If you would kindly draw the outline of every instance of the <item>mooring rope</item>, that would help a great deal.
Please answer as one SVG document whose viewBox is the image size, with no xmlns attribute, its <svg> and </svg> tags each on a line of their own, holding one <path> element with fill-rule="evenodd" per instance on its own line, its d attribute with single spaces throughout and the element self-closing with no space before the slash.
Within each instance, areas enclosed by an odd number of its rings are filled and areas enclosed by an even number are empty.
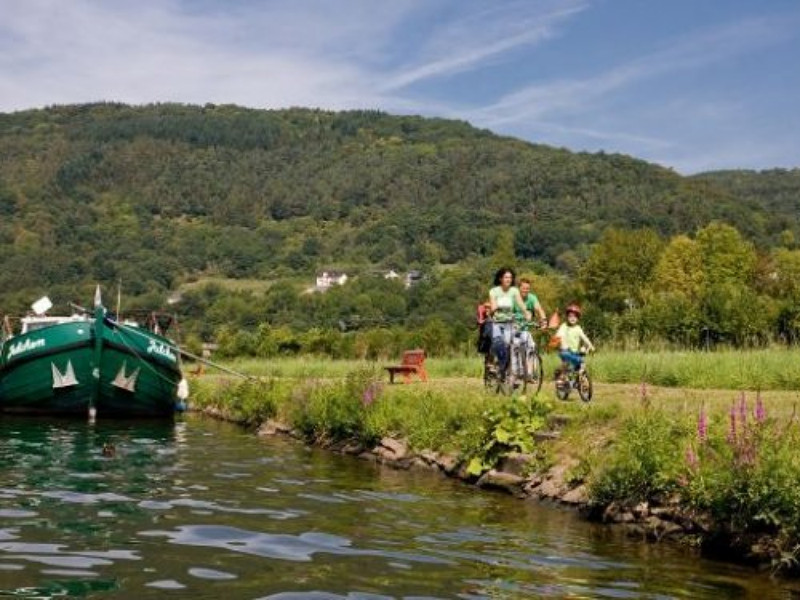
<svg viewBox="0 0 800 600">
<path fill-rule="evenodd" d="M 250 380 L 256 379 L 255 377 L 245 374 L 239 372 L 196 355 L 176 345 L 171 344 L 168 340 L 167 346 L 172 350 L 182 355 L 198 361 L 202 363 L 239 377 Z M 139 335 L 149 340 L 152 339 L 149 335 L 132 326 L 121 323 L 115 321 L 111 321 L 118 329 Z"/>
</svg>

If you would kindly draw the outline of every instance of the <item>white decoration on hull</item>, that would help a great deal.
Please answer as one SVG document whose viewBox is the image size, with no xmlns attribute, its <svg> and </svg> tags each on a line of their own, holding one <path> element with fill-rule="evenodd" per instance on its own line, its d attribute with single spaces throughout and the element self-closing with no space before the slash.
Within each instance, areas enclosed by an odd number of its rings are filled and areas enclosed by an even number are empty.
<svg viewBox="0 0 800 600">
<path fill-rule="evenodd" d="M 78 384 L 71 361 L 68 362 L 64 373 L 61 373 L 54 363 L 51 363 L 53 382 L 53 388 L 56 389 L 70 387 Z"/>
<path fill-rule="evenodd" d="M 130 375 L 126 376 L 126 371 L 127 365 L 125 361 L 112 382 L 112 384 L 116 387 L 132 392 L 134 392 L 140 369 L 136 368 L 134 372 Z"/>
</svg>

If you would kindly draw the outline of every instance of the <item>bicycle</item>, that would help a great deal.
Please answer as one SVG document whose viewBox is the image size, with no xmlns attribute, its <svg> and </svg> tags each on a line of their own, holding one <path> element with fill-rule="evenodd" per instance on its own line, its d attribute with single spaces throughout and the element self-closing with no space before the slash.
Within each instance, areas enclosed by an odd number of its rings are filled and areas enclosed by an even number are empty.
<svg viewBox="0 0 800 600">
<path fill-rule="evenodd" d="M 544 378 L 543 362 L 539 350 L 539 345 L 534 339 L 532 333 L 528 331 L 527 341 L 523 342 L 520 339 L 517 345 L 517 364 L 523 366 L 520 370 L 520 376 L 524 378 L 525 384 L 524 389 L 530 391 L 534 394 L 538 393 L 541 389 Z M 525 332 L 520 332 L 520 337 Z"/>
<path fill-rule="evenodd" d="M 593 393 L 592 381 L 584 362 L 578 370 L 563 360 L 561 366 L 555 373 L 555 393 L 559 400 L 566 401 L 573 389 L 577 391 L 582 401 L 587 402 L 591 401 Z M 580 355 L 585 356 L 586 352 L 581 352 Z"/>
<path fill-rule="evenodd" d="M 491 352 L 487 354 L 484 364 L 484 384 L 487 389 L 492 389 L 497 393 L 511 394 L 515 392 L 525 393 L 530 386 L 532 393 L 536 394 L 540 391 L 544 377 L 543 365 L 537 345 L 530 336 L 531 343 L 522 340 L 523 331 L 514 329 L 515 324 L 511 321 L 511 343 L 507 345 L 509 356 L 505 373 L 501 376 L 495 353 Z"/>
</svg>

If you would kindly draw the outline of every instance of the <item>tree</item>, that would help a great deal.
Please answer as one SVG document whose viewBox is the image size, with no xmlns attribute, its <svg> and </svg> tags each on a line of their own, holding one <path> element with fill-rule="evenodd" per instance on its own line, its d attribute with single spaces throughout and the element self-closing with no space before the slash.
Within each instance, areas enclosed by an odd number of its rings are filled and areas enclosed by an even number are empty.
<svg viewBox="0 0 800 600">
<path fill-rule="evenodd" d="M 663 242 L 655 232 L 649 229 L 630 231 L 611 228 L 605 231 L 600 240 L 593 248 L 587 261 L 581 270 L 579 276 L 587 297 L 603 310 L 618 312 L 641 304 L 644 292 L 650 280 L 663 248 Z"/>
<path fill-rule="evenodd" d="M 651 285 L 651 294 L 658 296 L 664 294 L 678 294 L 691 301 L 698 301 L 704 289 L 705 276 L 703 260 L 699 244 L 684 235 L 678 235 L 670 240 L 663 252 L 655 268 Z"/>
<path fill-rule="evenodd" d="M 698 243 L 708 286 L 714 286 L 724 283 L 747 284 L 751 282 L 757 260 L 755 249 L 752 243 L 744 239 L 740 233 L 732 226 L 715 221 L 699 231 L 696 238 Z"/>
<path fill-rule="evenodd" d="M 773 270 L 767 274 L 767 292 L 779 302 L 778 327 L 778 334 L 790 343 L 800 339 L 800 250 L 789 250 L 781 248 L 774 252 L 772 258 Z"/>
<path fill-rule="evenodd" d="M 793 231 L 788 229 L 782 231 L 779 237 L 779 241 L 781 246 L 788 249 L 793 249 L 796 245 L 796 237 Z"/>
<path fill-rule="evenodd" d="M 508 228 L 504 228 L 498 233 L 494 251 L 492 255 L 492 261 L 496 268 L 507 267 L 512 269 L 516 259 L 514 244 L 514 234 L 512 229 Z"/>
<path fill-rule="evenodd" d="M 773 254 L 773 264 L 774 270 L 766 276 L 770 282 L 769 290 L 775 297 L 795 304 L 800 306 L 800 250 L 789 250 L 781 248 L 776 250 Z"/>
</svg>

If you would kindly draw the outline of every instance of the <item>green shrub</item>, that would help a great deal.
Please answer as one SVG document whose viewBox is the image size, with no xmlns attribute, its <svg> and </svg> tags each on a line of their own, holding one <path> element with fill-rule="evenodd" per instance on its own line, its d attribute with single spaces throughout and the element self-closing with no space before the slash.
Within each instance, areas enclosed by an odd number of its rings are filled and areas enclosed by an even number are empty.
<svg viewBox="0 0 800 600">
<path fill-rule="evenodd" d="M 796 452 L 800 439 L 800 433 L 793 418 L 787 423 L 780 423 L 774 419 L 769 419 L 759 396 L 751 411 L 743 394 L 740 401 L 732 405 L 727 426 L 721 422 L 710 427 L 707 435 L 693 443 L 687 454 L 691 458 L 686 467 L 686 498 L 693 506 L 710 512 L 716 522 L 723 524 L 732 531 L 743 533 L 780 533 L 784 540 L 797 544 L 800 524 L 800 458 Z"/>
<path fill-rule="evenodd" d="M 514 452 L 534 454 L 539 448 L 534 437 L 535 433 L 544 429 L 547 423 L 547 417 L 552 411 L 552 404 L 539 396 L 528 399 L 522 396 L 511 396 L 498 406 L 485 411 L 482 420 L 471 428 L 464 430 L 461 439 L 462 454 L 469 459 L 467 470 L 471 475 L 478 475 L 496 465 L 502 457 Z"/>
<path fill-rule="evenodd" d="M 384 395 L 373 406 L 368 415 L 368 428 L 375 433 L 376 437 L 389 436 L 407 439 L 410 447 L 419 450 L 449 451 L 458 447 L 461 434 L 466 429 L 474 430 L 474 425 L 480 422 L 482 413 L 494 399 L 482 393 L 452 392 L 437 390 L 424 386 L 394 386 L 389 394 Z"/>
<path fill-rule="evenodd" d="M 216 382 L 199 381 L 193 384 L 192 389 L 191 403 L 193 407 L 200 409 L 214 408 L 226 414 L 229 418 L 246 426 L 257 426 L 268 419 L 276 416 L 283 397 L 287 395 L 287 384 L 274 379 L 267 380 L 251 379 L 239 382 L 224 379 Z"/>
<path fill-rule="evenodd" d="M 318 441 L 337 441 L 353 439 L 372 445 L 376 440 L 377 434 L 368 427 L 367 413 L 381 394 L 382 386 L 376 377 L 375 370 L 368 368 L 363 368 L 352 372 L 343 380 L 330 383 L 312 382 L 296 389 L 293 395 L 290 416 L 293 426 L 307 438 Z"/>
<path fill-rule="evenodd" d="M 276 416 L 279 402 L 279 397 L 285 393 L 285 386 L 274 379 L 264 381 L 252 379 L 241 382 L 231 387 L 228 391 L 228 401 L 227 405 L 238 421 L 249 426 L 257 426 L 267 420 Z"/>
<path fill-rule="evenodd" d="M 676 423 L 672 417 L 659 411 L 645 409 L 622 422 L 618 438 L 595 459 L 596 467 L 590 482 L 590 493 L 593 502 L 603 505 L 615 501 L 630 503 L 650 500 L 675 490 L 683 464 L 682 450 L 689 431 L 686 424 Z"/>
</svg>

